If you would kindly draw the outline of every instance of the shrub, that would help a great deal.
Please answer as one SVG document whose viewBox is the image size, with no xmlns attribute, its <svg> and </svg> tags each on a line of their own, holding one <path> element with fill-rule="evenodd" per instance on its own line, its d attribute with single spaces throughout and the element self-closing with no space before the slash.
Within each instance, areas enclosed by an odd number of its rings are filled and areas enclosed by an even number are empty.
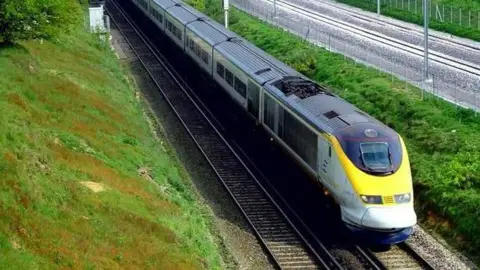
<svg viewBox="0 0 480 270">
<path fill-rule="evenodd" d="M 24 0 L 20 1 L 16 0 L 0 0 L 0 42 L 11 43 L 22 40 L 36 39 L 41 38 L 49 39 L 55 36 L 60 32 L 69 30 L 73 27 L 78 24 L 81 19 L 81 6 L 77 0 Z"/>
</svg>

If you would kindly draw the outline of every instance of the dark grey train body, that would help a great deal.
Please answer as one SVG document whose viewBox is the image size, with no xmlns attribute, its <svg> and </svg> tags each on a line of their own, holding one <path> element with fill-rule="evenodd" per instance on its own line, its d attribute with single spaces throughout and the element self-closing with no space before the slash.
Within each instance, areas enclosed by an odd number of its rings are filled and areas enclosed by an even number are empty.
<svg viewBox="0 0 480 270">
<path fill-rule="evenodd" d="M 261 124 L 276 140 L 315 180 L 328 189 L 340 206 L 342 213 L 342 220 L 355 231 L 380 232 L 380 243 L 391 243 L 403 241 L 411 232 L 411 226 L 416 223 L 416 216 L 413 210 L 413 193 L 408 156 L 402 139 L 398 134 L 383 124 L 276 59 L 198 11 L 178 0 L 132 0 L 152 21 L 208 74 L 237 102 Z M 352 139 L 349 134 L 355 134 Z"/>
</svg>

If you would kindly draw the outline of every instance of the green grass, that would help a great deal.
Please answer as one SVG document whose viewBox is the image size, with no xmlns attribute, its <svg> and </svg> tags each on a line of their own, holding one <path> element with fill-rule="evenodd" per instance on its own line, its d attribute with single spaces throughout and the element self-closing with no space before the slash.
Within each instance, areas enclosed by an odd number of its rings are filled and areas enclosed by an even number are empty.
<svg viewBox="0 0 480 270">
<path fill-rule="evenodd" d="M 234 9 L 231 14 L 230 29 L 236 32 L 267 52 L 323 85 L 325 85 L 344 98 L 396 130 L 405 138 L 410 158 L 416 193 L 416 209 L 425 224 L 431 224 L 464 249 L 479 256 L 480 244 L 480 209 L 480 142 L 477 137 L 480 131 L 480 117 L 476 117 L 472 111 L 462 109 L 427 94 L 427 99 L 422 101 L 419 89 L 409 86 L 407 90 L 405 82 L 394 80 L 387 74 L 380 73 L 376 70 L 357 64 L 349 59 L 304 42 L 298 37 L 268 25 L 244 13 Z M 223 20 L 219 0 L 198 0 L 191 3 L 219 22 Z"/>
<path fill-rule="evenodd" d="M 477 41 L 480 41 L 480 30 L 478 18 L 480 15 L 480 2 L 469 0 L 432 0 L 432 11 L 429 23 L 429 28 Z M 407 0 L 404 0 L 404 9 L 400 8 L 401 0 L 392 0 L 393 5 L 387 4 L 381 4 L 381 11 L 382 14 L 393 18 L 423 26 L 422 4 L 422 0 L 417 0 L 417 14 L 414 10 L 415 0 L 410 0 L 411 10 L 407 11 Z M 339 2 L 360 8 L 375 13 L 377 12 L 377 4 L 375 0 L 336 0 Z M 437 3 L 441 13 L 445 12 L 445 17 L 443 22 L 435 17 L 435 3 Z M 468 20 L 469 10 L 471 13 L 470 26 L 468 26 Z M 395 7 L 395 1 L 398 1 L 399 8 Z M 462 15 L 460 18 L 460 9 L 462 9 Z M 441 5 L 445 5 L 444 10 Z M 459 20 L 462 20 L 461 25 Z"/>
<path fill-rule="evenodd" d="M 184 169 L 178 162 L 173 150 L 168 147 L 164 148 L 154 136 L 142 109 L 143 104 L 135 98 L 133 84 L 126 67 L 122 67 L 118 59 L 93 36 L 80 29 L 69 35 L 61 35 L 56 42 L 29 41 L 13 46 L 1 46 L 0 51 L 0 264 L 2 268 L 19 269 L 55 269 L 59 268 L 98 269 L 132 268 L 141 269 L 221 269 L 222 260 L 211 230 L 212 218 L 208 209 L 199 203 Z M 96 193 L 83 185 L 83 180 L 99 183 L 107 189 Z M 139 175 L 138 168 L 147 168 L 154 182 Z"/>
</svg>

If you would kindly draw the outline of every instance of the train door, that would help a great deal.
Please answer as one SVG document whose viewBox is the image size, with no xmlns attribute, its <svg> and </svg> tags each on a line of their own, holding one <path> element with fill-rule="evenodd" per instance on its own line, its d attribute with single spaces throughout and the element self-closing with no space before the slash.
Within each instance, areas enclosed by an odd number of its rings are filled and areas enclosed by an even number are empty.
<svg viewBox="0 0 480 270">
<path fill-rule="evenodd" d="M 248 79 L 248 84 L 247 97 L 248 101 L 247 106 L 248 112 L 252 114 L 256 119 L 259 119 L 259 115 L 260 93 L 260 87 L 250 79 Z"/>
<path fill-rule="evenodd" d="M 321 136 L 319 136 L 318 147 L 319 151 L 318 152 L 318 173 L 321 181 L 329 190 L 333 191 L 334 187 L 332 181 L 333 180 L 331 176 L 333 167 L 332 164 L 332 148 L 328 141 Z"/>
</svg>

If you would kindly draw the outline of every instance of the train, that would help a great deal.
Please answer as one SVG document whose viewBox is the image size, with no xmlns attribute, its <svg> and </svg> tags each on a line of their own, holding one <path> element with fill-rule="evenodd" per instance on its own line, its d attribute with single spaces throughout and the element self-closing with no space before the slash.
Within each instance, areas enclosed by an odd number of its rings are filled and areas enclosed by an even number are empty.
<svg viewBox="0 0 480 270">
<path fill-rule="evenodd" d="M 307 77 L 247 41 L 243 38 L 182 1 L 178 0 L 129 0 L 136 6 L 170 39 L 225 91 L 272 136 L 279 145 L 318 183 L 331 195 L 339 209 L 342 224 L 352 233 L 379 245 L 390 245 L 402 242 L 409 238 L 417 221 L 413 205 L 413 188 L 409 157 L 403 138 L 392 129 Z"/>
</svg>

